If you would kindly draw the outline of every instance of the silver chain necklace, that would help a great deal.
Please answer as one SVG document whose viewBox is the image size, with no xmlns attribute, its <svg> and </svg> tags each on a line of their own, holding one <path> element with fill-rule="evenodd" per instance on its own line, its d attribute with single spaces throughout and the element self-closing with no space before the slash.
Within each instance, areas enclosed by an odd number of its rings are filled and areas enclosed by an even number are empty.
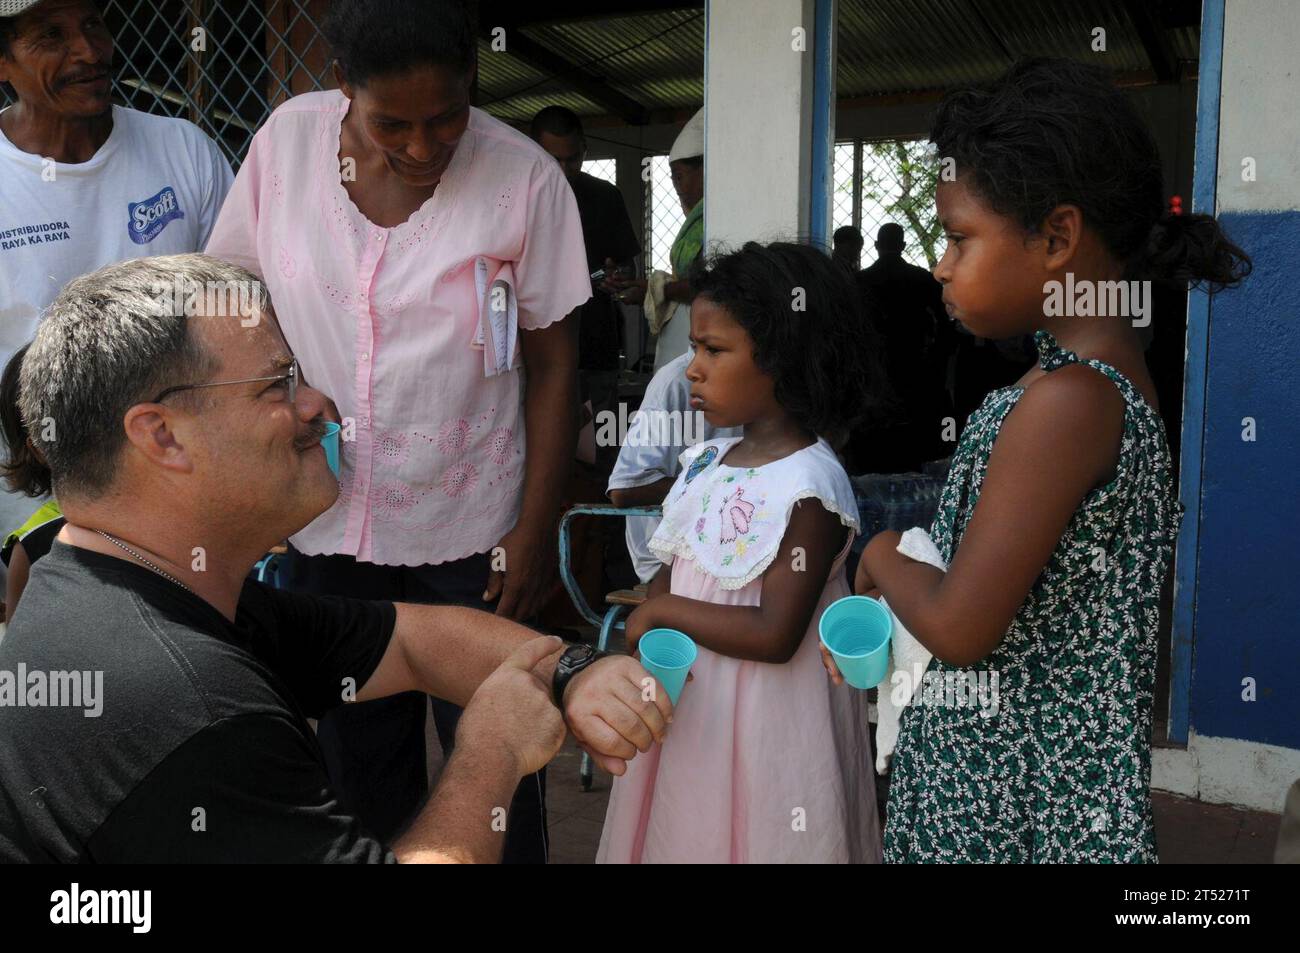
<svg viewBox="0 0 1300 953">
<path fill-rule="evenodd" d="M 193 590 L 187 585 L 164 570 L 118 539 L 101 530 L 94 531 L 119 547 L 151 570 L 190 593 L 193 594 Z"/>
</svg>

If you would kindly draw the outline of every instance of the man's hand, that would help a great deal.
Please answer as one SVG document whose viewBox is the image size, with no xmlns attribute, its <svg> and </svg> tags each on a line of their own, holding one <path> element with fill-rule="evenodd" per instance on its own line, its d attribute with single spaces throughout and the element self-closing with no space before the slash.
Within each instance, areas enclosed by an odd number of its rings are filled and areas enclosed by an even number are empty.
<svg viewBox="0 0 1300 953">
<path fill-rule="evenodd" d="M 620 777 L 626 770 L 626 762 L 634 757 L 638 751 L 645 752 L 656 742 L 662 743 L 674 709 L 663 686 L 635 661 L 627 656 L 611 656 L 599 660 L 575 676 L 566 687 L 563 701 L 566 721 L 579 744 L 607 772 Z"/>
<path fill-rule="evenodd" d="M 631 268 L 622 268 L 611 259 L 606 258 L 604 268 L 607 275 L 600 285 L 600 289 L 624 301 L 633 299 L 625 297 L 624 293 L 636 289 L 644 297 L 647 281 L 643 278 L 637 278 Z"/>
<path fill-rule="evenodd" d="M 457 747 L 489 746 L 503 748 L 511 755 L 519 778 L 538 771 L 553 759 L 562 746 L 566 732 L 563 718 L 553 704 L 550 687 L 534 670 L 539 663 L 562 648 L 562 640 L 548 635 L 521 644 L 475 691 L 460 720 L 457 732 Z"/>
<path fill-rule="evenodd" d="M 483 597 L 486 603 L 500 596 L 495 615 L 522 621 L 532 617 L 540 610 L 549 591 L 558 557 L 549 531 L 519 524 L 501 539 L 497 546 L 504 552 L 504 571 L 494 569 L 490 572 L 487 587 Z"/>
</svg>

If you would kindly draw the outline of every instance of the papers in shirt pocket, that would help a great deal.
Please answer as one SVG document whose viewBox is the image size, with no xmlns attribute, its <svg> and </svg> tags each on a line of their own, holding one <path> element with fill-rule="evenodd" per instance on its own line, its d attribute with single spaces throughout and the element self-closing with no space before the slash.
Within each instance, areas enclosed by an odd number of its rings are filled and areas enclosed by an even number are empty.
<svg viewBox="0 0 1300 953">
<path fill-rule="evenodd" d="M 474 268 L 479 314 L 471 346 L 483 352 L 485 377 L 490 377 L 510 370 L 515 366 L 517 354 L 518 315 L 513 270 L 509 262 L 480 256 L 476 258 Z"/>
</svg>

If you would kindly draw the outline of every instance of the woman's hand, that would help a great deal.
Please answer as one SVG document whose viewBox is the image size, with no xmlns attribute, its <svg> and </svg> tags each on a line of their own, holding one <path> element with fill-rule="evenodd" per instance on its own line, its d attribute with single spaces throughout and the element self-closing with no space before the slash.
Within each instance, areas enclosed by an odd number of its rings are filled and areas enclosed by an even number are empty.
<svg viewBox="0 0 1300 953">
<path fill-rule="evenodd" d="M 532 617 L 540 610 L 549 591 L 558 557 L 549 532 L 522 524 L 518 524 L 497 543 L 503 554 L 504 570 L 491 569 L 483 598 L 486 603 L 500 597 L 495 614 L 522 622 Z"/>
</svg>

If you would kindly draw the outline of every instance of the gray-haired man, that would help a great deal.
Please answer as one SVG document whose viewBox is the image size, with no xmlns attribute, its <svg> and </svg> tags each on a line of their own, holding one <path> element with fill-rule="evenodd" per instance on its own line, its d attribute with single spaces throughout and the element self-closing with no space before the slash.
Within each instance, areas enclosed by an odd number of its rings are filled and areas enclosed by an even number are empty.
<svg viewBox="0 0 1300 953">
<path fill-rule="evenodd" d="M 15 102 L 0 112 L 0 367 L 34 335 L 39 316 L 67 281 L 104 265 L 128 258 L 199 251 L 204 247 L 234 177 L 217 144 L 190 121 L 133 110 L 112 104 L 114 41 L 93 0 L 0 0 L 0 83 L 7 84 Z M 22 524 L 40 504 L 18 493 L 0 492 L 0 537 Z"/>
<path fill-rule="evenodd" d="M 520 777 L 538 770 L 557 752 L 567 726 L 607 769 L 621 774 L 627 760 L 662 737 L 672 706 L 629 658 L 591 658 L 562 646 L 504 618 L 471 609 L 368 602 L 285 593 L 245 580 L 257 557 L 331 506 L 338 491 L 320 444 L 329 399 L 301 380 L 258 282 L 244 270 L 196 254 L 121 262 L 70 283 L 52 305 L 23 364 L 20 403 L 52 471 L 55 491 L 68 522 L 48 555 L 37 566 L 0 651 L 0 861 L 421 861 L 498 859 L 508 804 Z M 367 834 L 333 793 L 308 720 L 347 700 L 365 700 L 411 689 L 467 704 L 452 757 L 433 796 L 391 850 Z M 564 720 L 550 699 L 563 697 Z"/>
</svg>

